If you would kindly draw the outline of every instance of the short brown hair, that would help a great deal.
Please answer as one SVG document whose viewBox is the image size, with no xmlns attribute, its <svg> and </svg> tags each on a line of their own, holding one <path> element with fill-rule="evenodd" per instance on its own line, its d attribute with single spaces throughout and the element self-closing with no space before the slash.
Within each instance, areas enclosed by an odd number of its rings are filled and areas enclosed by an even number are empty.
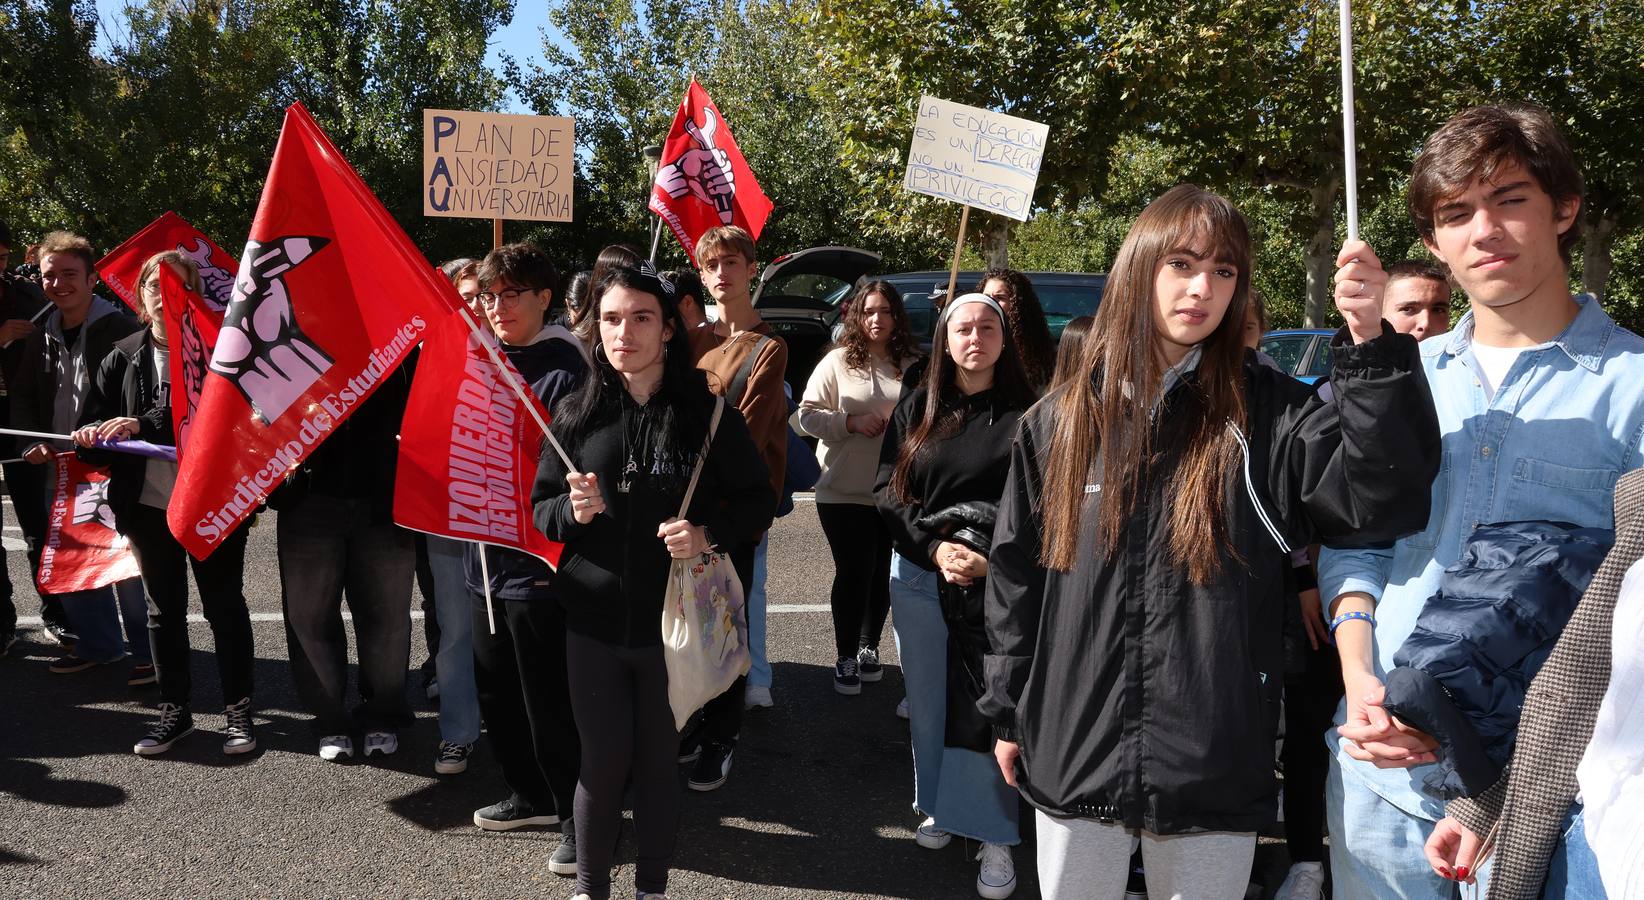
<svg viewBox="0 0 1644 900">
<path fill-rule="evenodd" d="M 1409 210 L 1420 235 L 1430 242 L 1434 237 L 1434 211 L 1440 203 L 1458 194 L 1476 179 L 1491 180 L 1504 166 L 1515 163 L 1523 167 L 1555 202 L 1583 198 L 1584 184 L 1571 147 L 1549 113 L 1541 106 L 1525 103 L 1476 106 L 1454 116 L 1428 138 L 1415 161 L 1408 193 Z M 1559 252 L 1568 265 L 1573 247 L 1581 236 L 1580 216 L 1559 239 Z"/>
<path fill-rule="evenodd" d="M 72 254 L 80 257 L 85 264 L 88 274 L 93 273 L 96 261 L 96 257 L 91 244 L 86 238 L 68 231 L 58 230 L 46 234 L 38 246 L 38 260 L 42 262 L 48 254 Z"/>
<path fill-rule="evenodd" d="M 750 264 L 757 261 L 755 243 L 747 231 L 737 226 L 730 225 L 711 228 L 700 237 L 695 248 L 695 257 L 699 265 L 726 252 L 733 252 L 741 255 Z"/>
<path fill-rule="evenodd" d="M 1436 282 L 1450 289 L 1450 282 L 1444 270 L 1437 264 L 1421 260 L 1403 260 L 1386 267 L 1387 281 L 1389 285 L 1398 280 L 1408 278 L 1426 279 Z"/>
<path fill-rule="evenodd" d="M 477 267 L 476 276 L 483 290 L 489 290 L 493 284 L 505 280 L 523 289 L 535 291 L 546 289 L 552 291 L 558 285 L 558 273 L 553 263 L 541 248 L 531 242 L 519 242 L 501 246 L 490 251 Z"/>
</svg>

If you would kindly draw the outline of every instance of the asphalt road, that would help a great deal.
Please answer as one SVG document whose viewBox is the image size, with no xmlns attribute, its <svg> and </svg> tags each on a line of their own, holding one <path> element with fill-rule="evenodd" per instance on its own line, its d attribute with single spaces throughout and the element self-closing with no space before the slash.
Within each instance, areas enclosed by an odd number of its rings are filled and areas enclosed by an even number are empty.
<svg viewBox="0 0 1644 900">
<path fill-rule="evenodd" d="M 559 837 L 547 829 L 483 834 L 471 824 L 471 811 L 505 796 L 484 738 L 466 774 L 439 778 L 431 769 L 438 736 L 434 703 L 423 698 L 416 672 L 407 679 L 417 716 L 395 756 L 335 765 L 320 761 L 290 678 L 270 515 L 252 531 L 245 578 L 255 624 L 259 751 L 236 759 L 220 754 L 221 703 L 206 624 L 192 624 L 196 732 L 161 757 L 136 757 L 130 750 L 152 719 L 156 690 L 126 687 L 124 667 L 110 666 L 74 675 L 51 675 L 45 667 L 58 651 L 40 635 L 33 591 L 20 587 L 18 609 L 29 625 L 0 673 L 0 896 L 67 898 L 218 896 L 570 897 L 572 882 L 547 872 L 546 861 Z M 710 795 L 685 791 L 671 898 L 975 898 L 976 845 L 957 840 L 940 852 L 916 846 L 907 724 L 893 715 L 903 691 L 889 628 L 883 646 L 887 676 L 855 698 L 831 690 L 832 639 L 826 603 L 833 568 L 812 505 L 804 502 L 772 532 L 768 653 L 774 665 L 776 709 L 750 712 L 729 783 Z M 1036 898 L 1030 816 L 1024 807 L 1024 845 L 1016 850 L 1020 898 Z M 8 508 L 5 558 L 14 584 L 27 585 L 26 561 Z M 632 822 L 625 827 L 613 897 L 632 896 Z M 1257 860 L 1271 886 L 1283 876 L 1281 848 L 1264 843 Z M 412 668 L 427 658 L 419 619 L 414 624 Z"/>
</svg>

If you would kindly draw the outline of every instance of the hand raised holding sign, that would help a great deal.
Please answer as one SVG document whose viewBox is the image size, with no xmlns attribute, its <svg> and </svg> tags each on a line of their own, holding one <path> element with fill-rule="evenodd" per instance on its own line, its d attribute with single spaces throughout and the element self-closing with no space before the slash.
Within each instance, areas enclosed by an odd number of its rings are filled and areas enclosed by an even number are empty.
<svg viewBox="0 0 1644 900">
<path fill-rule="evenodd" d="M 1336 303 L 1356 343 L 1363 343 L 1382 335 L 1382 301 L 1387 281 L 1387 275 L 1374 251 L 1363 241 L 1349 240 L 1343 246 L 1336 260 L 1339 267 L 1334 276 Z"/>
</svg>

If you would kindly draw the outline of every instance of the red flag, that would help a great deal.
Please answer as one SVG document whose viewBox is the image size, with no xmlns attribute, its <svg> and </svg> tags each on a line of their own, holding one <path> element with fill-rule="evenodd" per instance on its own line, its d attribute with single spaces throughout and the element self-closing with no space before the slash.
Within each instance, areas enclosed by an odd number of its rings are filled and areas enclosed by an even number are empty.
<svg viewBox="0 0 1644 900">
<path fill-rule="evenodd" d="M 204 234 L 174 212 L 169 211 L 106 255 L 95 267 L 103 281 L 134 310 L 141 309 L 140 286 L 136 283 L 142 266 L 155 253 L 176 249 L 194 260 L 200 271 L 204 298 L 210 307 L 221 312 L 230 301 L 237 265 L 236 260 Z"/>
<path fill-rule="evenodd" d="M 394 371 L 432 322 L 441 321 L 462 302 L 453 288 L 424 258 L 322 132 L 300 103 L 289 108 L 191 426 L 189 451 L 182 461 L 167 518 L 174 535 L 197 559 L 206 557 L 258 504 Z"/>
<path fill-rule="evenodd" d="M 169 348 L 169 377 L 175 446 L 180 460 L 197 409 L 211 354 L 223 323 L 223 313 L 210 307 L 207 301 L 186 286 L 169 265 L 159 267 L 162 309 Z"/>
<path fill-rule="evenodd" d="M 557 567 L 562 547 L 534 528 L 530 495 L 544 438 L 538 426 L 460 313 L 431 330 L 424 344 L 402 424 L 395 489 L 394 520 L 402 527 L 461 540 L 491 544 L 527 553 Z M 525 393 L 545 423 L 549 415 L 534 394 Z M 515 378 L 520 378 L 510 362 L 498 354 Z"/>
<path fill-rule="evenodd" d="M 55 495 L 49 512 L 48 529 L 41 555 L 37 583 L 41 591 L 52 594 L 95 589 L 141 575 L 136 559 L 130 550 L 126 538 L 115 530 L 114 515 L 108 503 L 109 474 L 106 469 L 85 464 L 71 452 L 57 455 Z"/>
<path fill-rule="evenodd" d="M 745 229 L 756 241 L 774 206 L 760 188 L 731 134 L 730 129 L 705 90 L 693 79 L 674 119 L 662 153 L 648 209 L 660 216 L 673 232 L 694 264 L 696 241 L 710 228 L 733 224 Z"/>
</svg>

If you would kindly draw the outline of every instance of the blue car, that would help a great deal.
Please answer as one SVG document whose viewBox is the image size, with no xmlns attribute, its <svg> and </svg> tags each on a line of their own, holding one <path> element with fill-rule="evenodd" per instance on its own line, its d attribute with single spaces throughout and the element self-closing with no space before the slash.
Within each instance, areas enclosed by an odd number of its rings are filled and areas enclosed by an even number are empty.
<svg viewBox="0 0 1644 900">
<path fill-rule="evenodd" d="M 1305 383 L 1316 384 L 1330 374 L 1332 363 L 1331 339 L 1336 331 L 1329 329 L 1285 329 L 1267 332 L 1262 338 L 1258 349 L 1276 361 L 1283 370 Z"/>
</svg>

